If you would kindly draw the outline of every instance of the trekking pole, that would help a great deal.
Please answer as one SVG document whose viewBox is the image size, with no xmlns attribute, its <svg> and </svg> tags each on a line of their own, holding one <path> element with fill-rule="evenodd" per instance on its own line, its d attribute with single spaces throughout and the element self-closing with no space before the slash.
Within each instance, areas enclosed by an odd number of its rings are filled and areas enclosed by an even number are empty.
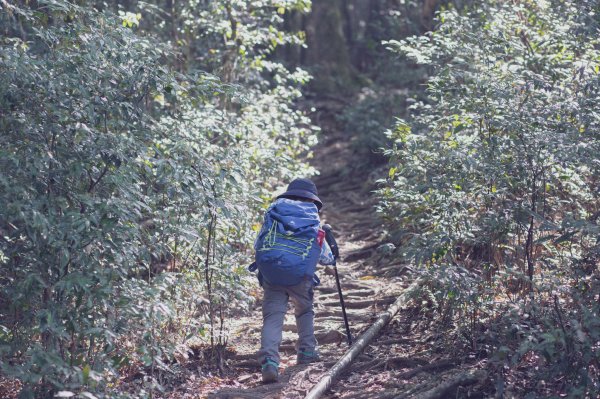
<svg viewBox="0 0 600 399">
<path fill-rule="evenodd" d="M 340 281 L 337 268 L 337 260 L 339 256 L 339 248 L 334 238 L 331 226 L 328 224 L 322 226 L 326 234 L 326 240 L 331 249 L 334 259 L 333 267 L 338 291 L 343 315 L 347 335 L 348 345 L 351 346 L 352 344 L 352 338 L 347 317 Z"/>
</svg>

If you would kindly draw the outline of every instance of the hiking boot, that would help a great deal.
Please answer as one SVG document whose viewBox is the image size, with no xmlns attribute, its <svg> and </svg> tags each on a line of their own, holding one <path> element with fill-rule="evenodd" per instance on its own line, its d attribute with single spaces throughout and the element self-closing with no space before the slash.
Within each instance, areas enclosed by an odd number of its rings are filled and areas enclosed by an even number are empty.
<svg viewBox="0 0 600 399">
<path fill-rule="evenodd" d="M 278 381 L 278 364 L 269 358 L 268 358 L 263 361 L 262 366 L 262 379 L 263 383 L 270 383 Z"/>
<path fill-rule="evenodd" d="M 302 350 L 301 348 L 297 354 L 297 364 L 307 364 L 320 361 L 320 358 L 317 352 L 313 350 L 313 351 Z"/>
</svg>

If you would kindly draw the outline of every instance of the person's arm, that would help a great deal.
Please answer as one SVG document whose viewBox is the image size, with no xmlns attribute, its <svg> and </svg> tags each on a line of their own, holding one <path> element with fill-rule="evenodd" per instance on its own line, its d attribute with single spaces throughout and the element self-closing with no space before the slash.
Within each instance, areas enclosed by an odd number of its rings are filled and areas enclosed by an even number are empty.
<svg viewBox="0 0 600 399">
<path fill-rule="evenodd" d="M 324 239 L 321 249 L 321 251 L 319 259 L 319 263 L 322 265 L 332 265 L 335 261 L 333 254 L 330 247 L 326 241 Z"/>
</svg>

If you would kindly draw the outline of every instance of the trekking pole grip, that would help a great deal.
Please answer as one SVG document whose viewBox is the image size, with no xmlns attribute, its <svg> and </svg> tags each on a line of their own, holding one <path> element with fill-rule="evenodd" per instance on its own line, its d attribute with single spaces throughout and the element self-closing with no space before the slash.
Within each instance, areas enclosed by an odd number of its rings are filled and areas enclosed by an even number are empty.
<svg viewBox="0 0 600 399">
<path fill-rule="evenodd" d="M 333 254 L 335 259 L 339 259 L 339 248 L 335 239 L 333 235 L 332 227 L 328 224 L 324 224 L 326 225 L 323 225 L 323 229 L 325 232 L 325 238 Z"/>
</svg>

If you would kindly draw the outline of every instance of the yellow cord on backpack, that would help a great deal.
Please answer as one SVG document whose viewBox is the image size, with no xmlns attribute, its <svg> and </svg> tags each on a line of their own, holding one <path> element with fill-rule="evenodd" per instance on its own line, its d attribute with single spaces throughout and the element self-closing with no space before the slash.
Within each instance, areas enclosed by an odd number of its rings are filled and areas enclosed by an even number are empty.
<svg viewBox="0 0 600 399">
<path fill-rule="evenodd" d="M 260 251 L 268 251 L 277 249 L 281 251 L 287 252 L 295 255 L 300 256 L 304 259 L 308 256 L 312 247 L 314 241 L 314 237 L 309 240 L 296 238 L 283 234 L 277 233 L 278 222 L 274 220 L 272 224 L 264 238 L 262 247 L 257 250 Z M 296 246 L 282 243 L 281 240 L 286 240 L 299 245 L 300 246 Z"/>
</svg>

